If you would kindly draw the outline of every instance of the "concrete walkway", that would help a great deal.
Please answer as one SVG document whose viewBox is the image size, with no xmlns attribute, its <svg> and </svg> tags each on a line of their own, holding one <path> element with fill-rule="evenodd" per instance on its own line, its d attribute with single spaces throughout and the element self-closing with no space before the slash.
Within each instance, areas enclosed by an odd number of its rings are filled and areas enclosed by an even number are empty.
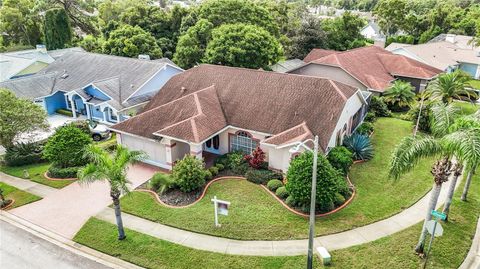
<svg viewBox="0 0 480 269">
<path fill-rule="evenodd" d="M 476 234 L 475 235 L 474 239 L 473 239 L 471 247 L 464 261 L 459 268 L 460 269 L 479 269 L 480 267 L 480 217 L 477 222 Z"/>
<path fill-rule="evenodd" d="M 192 248 L 208 251 L 228 254 L 241 255 L 266 256 L 288 256 L 301 255 L 307 253 L 307 239 L 299 240 L 267 241 L 245 241 L 223 238 L 191 232 L 156 223 L 148 220 L 125 213 L 122 213 L 124 225 L 128 228 L 164 240 Z M 430 196 L 430 192 L 413 205 L 400 213 L 387 219 L 347 231 L 315 238 L 315 247 L 321 246 L 325 247 L 329 250 L 333 250 L 345 248 L 370 242 L 395 233 L 423 221 Z M 106 208 L 95 217 L 109 222 L 115 225 L 115 218 L 113 209 Z M 442 189 L 438 202 L 438 207 L 445 202 L 448 188 L 448 183 Z M 461 183 L 459 179 L 457 186 Z"/>
<path fill-rule="evenodd" d="M 10 177 L 0 172 L 0 181 L 43 197 L 42 200 L 17 208 L 8 211 L 17 216 L 58 234 L 64 237 L 71 239 L 90 217 L 94 216 L 100 212 L 106 207 L 112 203 L 111 199 L 109 195 L 110 191 L 108 182 L 97 182 L 87 185 L 80 185 L 77 181 L 59 190 L 55 189 L 29 181 Z M 130 168 L 128 172 L 128 177 L 131 182 L 131 188 L 135 188 L 151 178 L 156 169 L 147 165 L 139 164 Z"/>
</svg>

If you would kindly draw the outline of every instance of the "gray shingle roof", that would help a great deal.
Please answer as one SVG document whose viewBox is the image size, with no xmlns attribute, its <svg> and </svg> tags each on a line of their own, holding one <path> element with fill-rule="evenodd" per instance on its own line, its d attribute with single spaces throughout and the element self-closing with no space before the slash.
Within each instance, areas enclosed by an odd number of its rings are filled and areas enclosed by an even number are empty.
<svg viewBox="0 0 480 269">
<path fill-rule="evenodd" d="M 131 58 L 77 51 L 67 51 L 64 55 L 51 64 L 35 76 L 31 76 L 20 79 L 15 79 L 1 85 L 5 84 L 3 87 L 9 88 L 20 96 L 25 97 L 32 98 L 44 96 L 58 90 L 69 91 L 74 90 L 84 97 L 90 98 L 80 89 L 92 83 L 97 87 L 113 98 L 109 103 L 117 109 L 121 109 L 126 107 L 123 102 L 157 72 L 166 66 L 167 62 L 142 60 Z M 52 90 L 52 85 L 45 85 L 48 80 L 54 80 L 55 82 Z M 42 84 L 41 90 L 38 89 L 38 84 Z"/>
<path fill-rule="evenodd" d="M 291 59 L 289 60 L 283 61 L 271 66 L 271 69 L 276 72 L 284 73 L 294 69 L 301 66 L 305 64 L 305 62 L 299 59 Z"/>
</svg>

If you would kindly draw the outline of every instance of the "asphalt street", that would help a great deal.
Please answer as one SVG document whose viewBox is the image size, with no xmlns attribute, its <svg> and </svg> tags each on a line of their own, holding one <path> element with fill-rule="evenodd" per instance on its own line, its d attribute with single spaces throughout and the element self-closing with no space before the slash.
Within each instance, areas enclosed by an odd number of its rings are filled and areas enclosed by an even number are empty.
<svg viewBox="0 0 480 269">
<path fill-rule="evenodd" d="M 4 221 L 0 220 L 0 268 L 17 269 L 53 269 L 51 268 L 60 269 L 108 269 L 109 267 L 96 262 L 65 249 L 34 235 L 24 230 Z"/>
</svg>

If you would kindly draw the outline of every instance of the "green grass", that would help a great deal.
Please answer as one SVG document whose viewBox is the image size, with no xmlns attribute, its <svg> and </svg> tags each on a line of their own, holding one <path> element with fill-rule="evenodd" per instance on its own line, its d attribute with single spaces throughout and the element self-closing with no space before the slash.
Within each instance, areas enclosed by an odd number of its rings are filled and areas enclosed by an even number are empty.
<svg viewBox="0 0 480 269">
<path fill-rule="evenodd" d="M 471 86 L 476 89 L 480 89 L 480 80 L 471 80 L 470 83 Z"/>
<path fill-rule="evenodd" d="M 126 229 L 127 238 L 121 242 L 117 238 L 116 226 L 101 220 L 91 218 L 74 237 L 74 241 L 110 255 L 117 257 L 146 268 L 203 268 L 207 269 L 226 268 L 269 268 L 273 269 L 280 268 L 304 268 L 306 257 L 299 256 L 291 257 L 263 257 L 228 255 L 198 250 L 193 249 L 158 239 L 141 233 Z"/>
<path fill-rule="evenodd" d="M 192 249 L 152 237 L 148 235 L 126 229 L 127 237 L 124 241 L 117 240 L 117 231 L 115 225 L 97 219 L 91 218 L 75 236 L 74 241 L 105 253 L 147 268 L 245 268 L 305 268 L 306 256 L 278 257 L 264 257 L 227 255 Z M 423 260 L 413 253 L 413 249 L 421 229 L 421 223 L 418 224 L 390 236 L 365 244 L 331 252 L 333 263 L 331 268 L 353 269 L 362 268 L 415 269 L 420 268 Z M 470 247 L 475 231 L 477 219 L 480 212 L 480 175 L 473 179 L 468 202 L 461 202 L 459 197 L 462 186 L 458 189 L 452 205 L 449 223 L 441 223 L 444 229 L 444 236 L 435 239 L 429 261 L 428 268 L 458 268 L 464 259 Z M 314 263 L 316 268 L 322 268 L 317 258 Z"/>
<path fill-rule="evenodd" d="M 461 201 L 460 196 L 463 186 L 459 187 L 454 198 L 448 223 L 441 222 L 444 232 L 442 237 L 435 238 L 429 260 L 428 268 L 458 268 L 466 256 L 471 245 L 473 237 L 475 233 L 478 217 L 480 213 L 480 176 L 478 175 L 472 181 L 471 188 L 469 192 L 469 199 L 466 203 Z M 387 268 L 391 269 L 410 268 L 414 269 L 419 268 L 423 261 L 413 254 L 413 249 L 417 242 L 422 226 L 421 222 L 418 224 L 388 237 L 385 237 L 373 242 L 341 250 L 333 251 L 332 255 L 334 262 L 332 268 L 340 268 L 344 269 L 355 268 Z M 431 237 L 427 237 L 428 243 Z"/>
<path fill-rule="evenodd" d="M 0 182 L 0 187 L 3 191 L 6 199 L 14 199 L 15 201 L 12 207 L 10 208 L 15 208 L 26 204 L 40 200 L 42 198 L 35 195 L 18 189 L 14 187 L 4 183 Z"/>
<path fill-rule="evenodd" d="M 1 171 L 7 174 L 15 177 L 24 178 L 24 170 L 28 171 L 30 177 L 29 180 L 41 184 L 49 186 L 55 188 L 59 189 L 64 187 L 74 182 L 75 181 L 69 180 L 49 180 L 44 177 L 45 172 L 49 169 L 50 163 L 42 163 L 38 164 L 33 164 L 29 165 L 12 167 L 10 166 L 0 166 L 0 171 Z"/>
<path fill-rule="evenodd" d="M 237 239 L 252 240 L 294 239 L 308 237 L 308 220 L 288 211 L 260 187 L 250 182 L 234 180 L 224 180 L 212 184 L 202 201 L 188 208 L 174 209 L 161 206 L 147 193 L 134 192 L 129 196 L 122 198 L 122 211 L 160 223 L 192 231 Z M 376 151 L 374 159 L 366 163 L 353 165 L 350 176 L 357 189 L 357 194 L 352 203 L 340 211 L 327 217 L 317 218 L 315 231 L 317 235 L 324 235 L 339 232 L 361 226 L 386 218 L 399 212 L 413 204 L 425 194 L 430 189 L 432 182 L 430 171 L 432 161 L 422 161 L 415 170 L 407 174 L 396 182 L 387 177 L 387 167 L 391 152 L 401 138 L 411 133 L 412 123 L 392 118 L 381 118 L 375 123 L 376 129 L 372 140 Z M 231 201 L 229 216 L 221 216 L 220 220 L 222 227 L 216 229 L 213 225 L 213 209 L 210 200 L 215 195 L 220 199 Z"/>
<path fill-rule="evenodd" d="M 454 104 L 454 106 L 460 109 L 460 113 L 463 115 L 467 115 L 475 113 L 480 107 L 480 105 L 476 104 L 468 103 L 470 102 L 465 102 L 455 101 Z"/>
</svg>

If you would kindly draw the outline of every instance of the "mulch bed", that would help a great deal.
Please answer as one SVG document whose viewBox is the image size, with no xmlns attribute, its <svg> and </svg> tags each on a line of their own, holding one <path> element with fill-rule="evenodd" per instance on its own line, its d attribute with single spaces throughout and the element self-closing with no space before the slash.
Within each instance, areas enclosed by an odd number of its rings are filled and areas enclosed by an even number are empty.
<svg viewBox="0 0 480 269">
<path fill-rule="evenodd" d="M 195 191 L 189 193 L 185 193 L 183 192 L 178 189 L 172 189 L 167 191 L 163 194 L 159 196 L 160 200 L 165 203 L 169 205 L 176 206 L 185 206 L 191 204 L 197 200 L 201 195 L 203 191 L 203 188 L 202 188 Z"/>
</svg>

